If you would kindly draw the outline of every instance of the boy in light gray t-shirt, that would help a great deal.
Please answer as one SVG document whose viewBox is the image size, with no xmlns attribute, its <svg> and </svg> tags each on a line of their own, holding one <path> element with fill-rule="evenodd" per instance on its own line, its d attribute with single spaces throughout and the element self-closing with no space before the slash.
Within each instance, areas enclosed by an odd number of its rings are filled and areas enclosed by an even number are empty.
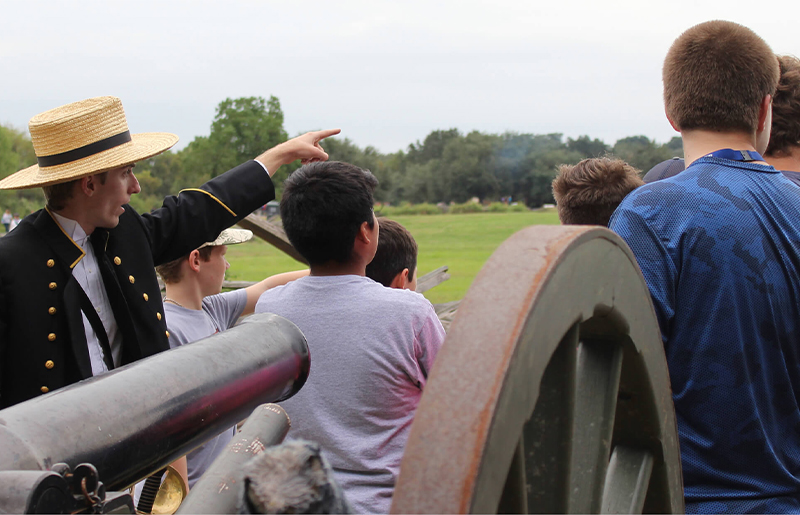
<svg viewBox="0 0 800 515">
<path fill-rule="evenodd" d="M 237 229 L 227 229 L 213 242 L 209 242 L 185 256 L 156 268 L 166 285 L 166 296 L 164 300 L 164 307 L 171 348 L 194 342 L 230 328 L 234 325 L 240 316 L 252 313 L 259 295 L 268 289 L 306 275 L 308 271 L 291 272 L 270 277 L 247 288 L 220 294 L 225 272 L 230 265 L 224 257 L 227 251 L 227 245 L 241 243 L 252 238 L 252 231 Z M 226 446 L 234 435 L 235 428 L 230 428 L 188 454 L 187 459 L 188 484 L 190 489 Z"/>
<path fill-rule="evenodd" d="M 169 342 L 172 348 L 197 341 L 232 327 L 243 313 L 247 302 L 247 292 L 243 289 L 213 295 L 202 299 L 202 310 L 187 308 L 170 301 L 165 302 L 164 310 L 170 335 Z M 225 448 L 235 433 L 235 428 L 231 428 L 185 455 L 187 459 L 188 484 L 190 489 Z"/>
<path fill-rule="evenodd" d="M 256 312 L 276 313 L 295 323 L 306 337 L 312 358 L 309 379 L 295 396 L 281 403 L 293 421 L 288 437 L 317 441 L 330 462 L 346 496 L 356 512 L 388 513 L 401 459 L 418 403 L 435 358 L 444 340 L 445 333 L 430 302 L 421 295 L 408 290 L 388 288 L 364 276 L 366 267 L 374 257 L 378 243 L 379 227 L 372 210 L 373 202 L 372 192 L 377 182 L 372 174 L 347 163 L 327 162 L 303 166 L 287 179 L 281 204 L 281 215 L 285 231 L 293 245 L 310 264 L 312 275 L 263 293 L 256 306 Z"/>
</svg>

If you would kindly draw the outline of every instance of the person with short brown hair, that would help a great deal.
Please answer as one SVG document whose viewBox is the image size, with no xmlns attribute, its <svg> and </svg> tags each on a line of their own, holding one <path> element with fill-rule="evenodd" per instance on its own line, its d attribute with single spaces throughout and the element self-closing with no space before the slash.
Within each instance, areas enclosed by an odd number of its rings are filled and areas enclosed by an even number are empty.
<svg viewBox="0 0 800 515">
<path fill-rule="evenodd" d="M 584 159 L 575 165 L 562 164 L 552 184 L 553 194 L 556 200 L 559 217 L 562 224 L 586 225 L 598 225 L 607 226 L 611 216 L 620 203 L 631 191 L 644 184 L 637 170 L 622 160 L 604 157 Z"/>
<path fill-rule="evenodd" d="M 377 249 L 374 259 L 366 266 L 366 276 L 388 287 L 403 289 L 416 290 L 417 280 L 417 260 L 418 248 L 415 240 L 409 231 L 398 222 L 385 218 L 378 218 L 380 229 Z"/>
<path fill-rule="evenodd" d="M 260 295 L 268 289 L 285 284 L 290 281 L 308 275 L 308 270 L 289 272 L 272 276 L 245 288 L 221 293 L 224 277 L 229 264 L 225 256 L 228 246 L 246 242 L 253 236 L 251 231 L 240 229 L 226 229 L 215 239 L 173 261 L 157 266 L 156 270 L 165 282 L 164 313 L 170 334 L 169 343 L 171 349 L 194 342 L 231 328 L 239 318 L 252 313 Z M 209 466 L 224 449 L 235 433 L 232 427 L 187 454 L 187 482 L 191 489 Z"/>
<path fill-rule="evenodd" d="M 771 134 L 768 147 L 765 154 L 766 160 L 796 184 L 800 185 L 800 59 L 793 56 L 786 55 L 778 57 L 781 73 L 780 80 L 773 101 Z"/>
<path fill-rule="evenodd" d="M 687 513 L 800 513 L 800 281 L 800 191 L 787 177 L 763 160 L 771 132 L 772 101 L 778 82 L 778 61 L 768 45 L 749 29 L 731 22 L 711 21 L 688 29 L 671 46 L 663 66 L 664 96 L 668 119 L 683 139 L 686 169 L 676 175 L 639 187 L 624 199 L 608 224 L 629 245 L 647 282 L 664 345 L 677 419 Z"/>
<path fill-rule="evenodd" d="M 774 55 L 765 41 L 746 27 L 726 21 L 711 21 L 693 27 L 682 34 L 672 45 L 663 64 L 664 101 L 667 117 L 675 128 L 682 133 L 694 130 L 734 131 L 754 134 L 758 128 L 760 110 L 764 108 L 763 101 L 774 94 L 779 79 L 779 69 Z"/>
</svg>

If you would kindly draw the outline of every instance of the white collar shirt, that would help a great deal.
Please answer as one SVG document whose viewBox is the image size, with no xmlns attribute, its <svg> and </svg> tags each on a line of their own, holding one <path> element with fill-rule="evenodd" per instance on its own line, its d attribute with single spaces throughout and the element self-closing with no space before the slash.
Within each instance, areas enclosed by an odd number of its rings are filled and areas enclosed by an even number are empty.
<svg viewBox="0 0 800 515">
<path fill-rule="evenodd" d="M 118 367 L 121 361 L 122 339 L 108 297 L 93 248 L 89 241 L 88 236 L 78 222 L 53 213 L 56 220 L 64 231 L 85 252 L 85 256 L 72 268 L 72 274 L 86 294 L 97 313 L 106 331 L 111 351 L 113 363 Z M 86 315 L 82 313 L 82 316 L 93 376 L 107 372 L 108 368 L 104 361 L 104 354 L 98 338 Z"/>
</svg>

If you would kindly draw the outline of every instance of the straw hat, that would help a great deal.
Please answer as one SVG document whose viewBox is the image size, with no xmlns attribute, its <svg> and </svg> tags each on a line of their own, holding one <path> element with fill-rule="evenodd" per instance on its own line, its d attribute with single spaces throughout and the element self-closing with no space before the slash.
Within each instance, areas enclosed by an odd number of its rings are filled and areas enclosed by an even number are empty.
<svg viewBox="0 0 800 515">
<path fill-rule="evenodd" d="M 209 246 L 216 246 L 237 244 L 245 242 L 252 239 L 253 235 L 252 231 L 243 229 L 230 229 L 230 228 L 222 231 L 218 237 L 214 241 L 205 243 L 197 249 Z"/>
<path fill-rule="evenodd" d="M 168 133 L 152 133 L 130 134 L 120 99 L 110 96 L 93 98 L 65 105 L 34 116 L 28 124 L 38 164 L 19 171 L 0 181 L 0 189 L 19 189 L 46 186 L 69 181 L 128 164 L 154 156 L 173 146 L 179 140 L 176 135 Z"/>
</svg>

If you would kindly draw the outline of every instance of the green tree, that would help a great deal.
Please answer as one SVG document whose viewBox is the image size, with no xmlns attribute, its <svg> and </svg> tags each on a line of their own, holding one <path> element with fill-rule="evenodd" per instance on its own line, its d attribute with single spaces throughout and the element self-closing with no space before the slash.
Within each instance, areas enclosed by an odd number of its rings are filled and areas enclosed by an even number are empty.
<svg viewBox="0 0 800 515">
<path fill-rule="evenodd" d="M 675 154 L 671 157 L 683 157 L 683 147 L 682 138 L 678 136 L 674 136 L 669 142 L 667 142 L 664 146 L 673 152 Z"/>
<path fill-rule="evenodd" d="M 621 139 L 616 142 L 613 148 L 613 155 L 622 159 L 634 167 L 645 173 L 660 162 L 673 157 L 673 151 L 665 145 L 659 145 L 645 136 L 640 135 Z"/>
<path fill-rule="evenodd" d="M 591 158 L 600 157 L 609 152 L 610 148 L 602 141 L 598 139 L 591 139 L 587 134 L 579 137 L 576 139 L 568 138 L 566 146 L 568 150 L 575 151 L 584 157 L 582 158 Z"/>
<path fill-rule="evenodd" d="M 183 173 L 182 180 L 197 185 L 257 156 L 266 150 L 289 139 L 283 127 L 284 116 L 278 98 L 271 96 L 269 100 L 259 97 L 248 97 L 233 99 L 227 98 L 218 105 L 209 136 L 196 138 L 181 152 L 183 161 Z M 282 183 L 278 175 L 276 184 Z M 285 176 L 287 171 L 283 171 L 280 175 Z"/>
<path fill-rule="evenodd" d="M 445 131 L 439 130 L 431 132 L 425 139 L 423 143 L 417 142 L 409 145 L 407 157 L 410 162 L 419 164 L 427 162 L 433 159 L 441 159 L 443 155 L 445 147 L 451 141 L 459 139 L 462 137 L 458 129 L 453 128 Z"/>
<path fill-rule="evenodd" d="M 142 190 L 148 194 L 163 198 L 168 195 L 175 194 L 180 190 L 189 187 L 195 187 L 199 184 L 189 182 L 189 178 L 185 176 L 183 164 L 183 154 L 179 152 L 174 152 L 167 150 L 166 152 L 137 163 L 135 170 L 136 175 L 140 178 L 140 183 L 142 183 L 141 175 L 146 172 L 149 176 L 158 180 L 157 183 L 148 182 L 147 191 L 144 184 L 142 184 Z"/>
<path fill-rule="evenodd" d="M 6 125 L 0 125 L 0 179 L 36 163 L 36 159 L 32 144 L 26 132 L 14 128 Z M 28 189 L 0 191 L 0 212 L 9 209 L 13 212 L 19 213 L 22 217 L 37 209 L 41 208 L 44 202 L 44 197 L 39 188 L 32 188 Z"/>
</svg>

